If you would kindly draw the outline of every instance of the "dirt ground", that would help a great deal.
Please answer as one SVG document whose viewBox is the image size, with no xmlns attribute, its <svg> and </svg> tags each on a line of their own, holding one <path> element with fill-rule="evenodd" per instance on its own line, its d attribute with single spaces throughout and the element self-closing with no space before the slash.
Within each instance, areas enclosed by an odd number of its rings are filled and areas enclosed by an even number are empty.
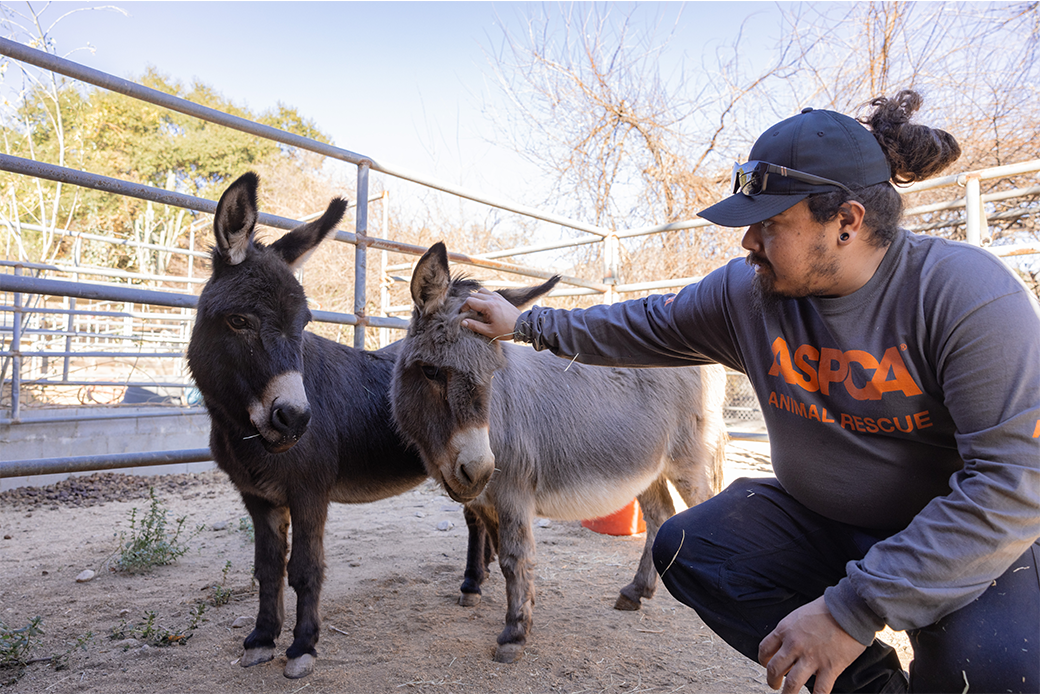
<svg viewBox="0 0 1040 695">
<path fill-rule="evenodd" d="M 296 681 L 281 675 L 294 621 L 294 593 L 287 589 L 287 626 L 278 642 L 279 655 L 271 662 L 245 669 L 236 665 L 257 609 L 257 595 L 251 581 L 252 545 L 241 500 L 221 472 L 127 480 L 128 476 L 105 474 L 94 489 L 42 490 L 32 497 L 14 490 L 0 494 L 0 621 L 10 629 L 23 627 L 39 615 L 43 632 L 23 673 L 0 668 L 0 692 L 39 693 L 259 693 L 680 692 L 735 693 L 768 692 L 763 669 L 729 648 L 663 588 L 636 613 L 612 609 L 619 588 L 630 581 L 645 538 L 601 536 L 575 522 L 543 521 L 535 528 L 538 555 L 534 628 L 522 659 L 508 666 L 491 661 L 505 613 L 504 579 L 494 564 L 480 606 L 465 609 L 456 604 L 465 559 L 466 531 L 460 507 L 429 482 L 399 497 L 367 505 L 331 507 L 326 537 L 327 574 L 322 599 L 323 626 L 314 674 Z M 141 517 L 149 508 L 148 484 L 172 519 L 185 516 L 187 530 L 205 524 L 178 562 L 136 576 L 109 571 L 121 534 L 129 534 L 132 509 Z M 731 443 L 726 482 L 742 475 L 769 475 L 769 461 L 763 444 Z M 174 637 L 175 644 L 160 646 L 142 636 L 151 616 L 153 632 Z M 233 592 L 231 600 L 219 606 L 217 586 Z M 192 629 L 193 611 L 204 602 L 202 619 Z M 96 573 L 90 582 L 75 581 L 87 569 Z M 58 667 L 48 657 L 63 656 Z"/>
</svg>

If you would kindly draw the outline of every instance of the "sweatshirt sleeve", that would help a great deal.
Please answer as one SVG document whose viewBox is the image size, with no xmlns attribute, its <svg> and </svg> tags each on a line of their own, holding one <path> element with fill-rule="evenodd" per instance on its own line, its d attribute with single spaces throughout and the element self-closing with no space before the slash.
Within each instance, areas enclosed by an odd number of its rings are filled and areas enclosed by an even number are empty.
<svg viewBox="0 0 1040 695">
<path fill-rule="evenodd" d="M 886 624 L 899 631 L 927 626 L 975 600 L 1040 537 L 1040 309 L 1024 288 L 998 296 L 951 325 L 945 332 L 936 331 L 935 368 L 942 384 L 944 401 L 956 426 L 955 443 L 964 466 L 950 477 L 948 495 L 932 499 L 905 529 L 874 545 L 862 560 L 848 563 L 846 577 L 824 594 L 829 610 L 841 626 L 861 643 L 868 645 L 874 633 Z"/>
<path fill-rule="evenodd" d="M 684 366 L 717 362 L 738 370 L 743 369 L 727 316 L 727 280 L 725 267 L 714 272 L 698 283 L 685 287 L 677 294 L 658 295 L 584 309 L 560 310 L 536 306 L 520 315 L 513 331 L 518 341 L 531 343 L 536 350 L 548 350 L 561 357 L 593 365 L 627 367 Z"/>
</svg>

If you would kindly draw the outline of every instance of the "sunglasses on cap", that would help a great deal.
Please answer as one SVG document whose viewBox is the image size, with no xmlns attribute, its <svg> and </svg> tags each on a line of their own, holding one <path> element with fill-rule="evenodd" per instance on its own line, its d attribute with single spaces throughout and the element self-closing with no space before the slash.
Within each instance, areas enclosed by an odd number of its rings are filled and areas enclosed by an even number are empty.
<svg viewBox="0 0 1040 695">
<path fill-rule="evenodd" d="M 751 196 L 766 192 L 770 182 L 779 179 L 792 179 L 811 184 L 836 186 L 847 192 L 850 196 L 854 195 L 849 188 L 838 182 L 796 170 L 762 161 L 750 161 L 743 164 L 735 164 L 732 173 L 732 193 L 742 192 L 746 195 Z"/>
</svg>

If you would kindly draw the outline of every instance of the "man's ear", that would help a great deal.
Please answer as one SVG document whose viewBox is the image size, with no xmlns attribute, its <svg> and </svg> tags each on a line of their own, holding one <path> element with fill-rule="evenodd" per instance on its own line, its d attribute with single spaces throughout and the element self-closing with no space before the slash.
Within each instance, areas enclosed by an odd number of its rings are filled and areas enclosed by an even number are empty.
<svg viewBox="0 0 1040 695">
<path fill-rule="evenodd" d="M 865 231 L 864 221 L 866 209 L 859 201 L 847 201 L 840 206 L 836 217 L 839 225 L 838 230 L 838 245 L 849 245 L 858 235 L 861 231 Z"/>
<path fill-rule="evenodd" d="M 859 201 L 846 201 L 839 209 L 838 214 L 840 223 L 842 227 L 849 227 L 848 231 L 860 231 L 865 217 L 865 207 Z"/>
</svg>

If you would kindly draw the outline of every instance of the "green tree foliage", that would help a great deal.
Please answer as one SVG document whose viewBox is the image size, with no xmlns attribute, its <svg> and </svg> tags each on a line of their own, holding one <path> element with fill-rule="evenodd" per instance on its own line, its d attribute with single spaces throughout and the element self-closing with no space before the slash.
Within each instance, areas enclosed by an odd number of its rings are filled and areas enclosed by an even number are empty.
<svg viewBox="0 0 1040 695">
<path fill-rule="evenodd" d="M 64 78 L 0 56 L 0 151 L 19 157 L 213 199 L 228 181 L 249 169 L 294 170 L 304 178 L 311 177 L 321 162 L 277 143 Z M 176 247 L 197 216 L 180 209 L 24 176 L 12 176 L 0 181 L 0 247 L 4 256 L 48 263 L 62 258 L 69 248 L 57 230 L 98 233 L 145 243 Z M 186 86 L 151 68 L 132 82 L 223 112 L 328 143 L 329 137 L 293 108 L 283 104 L 259 114 L 234 103 L 213 88 L 197 80 Z M 51 29 L 73 13 L 97 10 L 123 12 L 112 6 L 66 9 L 50 3 L 39 7 L 27 2 L 23 8 L 0 4 L 0 29 L 8 38 L 59 56 Z M 170 255 L 140 248 L 135 252 L 108 254 L 88 261 L 107 266 L 128 268 L 141 273 L 165 274 Z"/>
<path fill-rule="evenodd" d="M 231 178 L 272 159 L 288 158 L 306 162 L 290 147 L 100 89 L 78 87 L 65 81 L 52 88 L 42 82 L 27 92 L 18 108 L 4 123 L 4 151 L 16 156 L 48 162 L 124 180 L 206 197 L 215 195 Z M 74 195 L 64 195 L 58 208 L 41 203 L 41 199 L 54 200 L 60 189 L 34 181 L 25 177 L 10 184 L 20 209 L 13 211 L 21 220 L 45 226 L 74 218 L 79 225 L 127 235 L 146 206 L 145 202 L 77 189 Z M 328 143 L 329 137 L 291 107 L 279 104 L 277 108 L 259 115 L 235 104 L 201 81 L 186 86 L 152 69 L 136 80 L 143 85 L 208 107 Z"/>
</svg>

